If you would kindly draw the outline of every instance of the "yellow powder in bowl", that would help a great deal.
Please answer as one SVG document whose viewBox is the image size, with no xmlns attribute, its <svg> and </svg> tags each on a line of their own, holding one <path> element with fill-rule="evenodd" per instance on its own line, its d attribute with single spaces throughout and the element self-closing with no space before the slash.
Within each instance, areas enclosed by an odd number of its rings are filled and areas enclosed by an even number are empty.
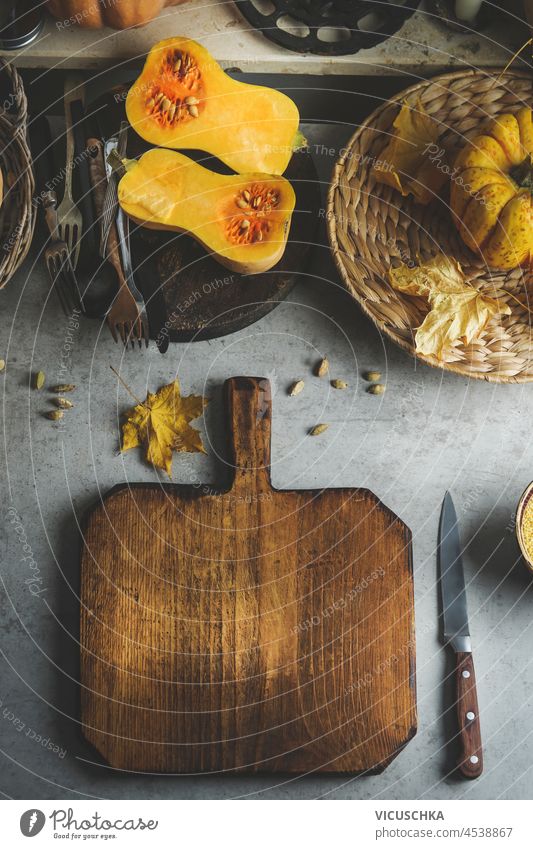
<svg viewBox="0 0 533 849">
<path fill-rule="evenodd" d="M 533 495 L 527 501 L 523 513 L 521 525 L 521 535 L 525 551 L 529 561 L 533 563 Z"/>
</svg>

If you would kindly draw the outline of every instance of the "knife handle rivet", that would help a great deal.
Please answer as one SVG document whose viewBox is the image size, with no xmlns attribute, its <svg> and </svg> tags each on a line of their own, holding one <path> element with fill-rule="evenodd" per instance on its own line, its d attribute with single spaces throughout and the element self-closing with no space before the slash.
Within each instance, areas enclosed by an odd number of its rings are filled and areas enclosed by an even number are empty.
<svg viewBox="0 0 533 849">
<path fill-rule="evenodd" d="M 469 759 L 472 764 L 477 764 L 479 760 L 478 756 L 474 755 L 472 755 Z"/>
<path fill-rule="evenodd" d="M 466 716 L 467 720 L 471 721 L 475 719 L 475 713 L 471 711 L 466 712 Z"/>
<path fill-rule="evenodd" d="M 467 670 L 463 670 L 462 673 L 462 677 L 465 678 L 469 678 L 470 676 L 470 672 Z"/>
</svg>

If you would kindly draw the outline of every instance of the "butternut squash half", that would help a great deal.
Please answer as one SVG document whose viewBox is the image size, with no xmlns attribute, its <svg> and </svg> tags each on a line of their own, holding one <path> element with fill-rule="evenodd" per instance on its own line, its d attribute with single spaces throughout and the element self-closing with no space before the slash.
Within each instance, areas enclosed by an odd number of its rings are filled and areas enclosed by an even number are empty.
<svg viewBox="0 0 533 849">
<path fill-rule="evenodd" d="M 301 136 L 298 132 L 299 114 L 295 103 L 284 94 L 269 88 L 235 81 L 226 74 L 207 50 L 195 41 L 176 36 L 160 42 L 151 49 L 140 77 L 130 88 L 126 102 L 126 111 L 129 122 L 139 135 L 150 144 L 173 149 L 195 149 L 205 151 L 217 157 L 238 173 L 256 172 L 281 175 L 286 169 L 296 146 L 301 146 Z"/>
<path fill-rule="evenodd" d="M 221 175 L 210 171 L 180 153 L 160 148 L 148 150 L 139 160 L 125 161 L 126 172 L 119 182 L 118 195 L 120 206 L 129 217 L 144 227 L 190 234 L 223 265 L 232 270 L 244 274 L 253 274 L 267 271 L 279 261 L 285 249 L 295 202 L 295 193 L 290 183 L 283 177 L 253 173 L 240 175 Z"/>
</svg>

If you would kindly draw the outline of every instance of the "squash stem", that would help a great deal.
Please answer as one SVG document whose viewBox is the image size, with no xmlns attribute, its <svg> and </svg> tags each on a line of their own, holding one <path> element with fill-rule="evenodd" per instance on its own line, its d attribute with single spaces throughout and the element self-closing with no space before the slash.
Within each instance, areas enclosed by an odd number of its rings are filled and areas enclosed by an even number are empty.
<svg viewBox="0 0 533 849">
<path fill-rule="evenodd" d="M 511 178 L 522 188 L 528 188 L 533 195 L 533 160 L 530 153 L 523 161 L 523 162 L 511 169 Z"/>
<path fill-rule="evenodd" d="M 113 171 L 120 177 L 124 176 L 124 174 L 137 164 L 136 160 L 130 159 L 122 159 L 115 148 L 108 154 L 107 161 Z"/>
</svg>

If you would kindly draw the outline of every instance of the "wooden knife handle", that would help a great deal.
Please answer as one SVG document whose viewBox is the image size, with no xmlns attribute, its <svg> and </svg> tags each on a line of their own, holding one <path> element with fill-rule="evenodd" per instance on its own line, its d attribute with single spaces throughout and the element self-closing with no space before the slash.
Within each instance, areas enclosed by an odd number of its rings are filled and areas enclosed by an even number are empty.
<svg viewBox="0 0 533 849">
<path fill-rule="evenodd" d="M 272 399 L 270 382 L 266 378 L 244 377 L 232 377 L 224 383 L 226 409 L 230 427 L 229 461 L 234 473 L 233 490 L 240 490 L 243 497 L 250 497 L 256 491 L 271 491 L 270 474 L 271 414 Z"/>
<path fill-rule="evenodd" d="M 462 751 L 458 761 L 458 769 L 465 778 L 472 779 L 479 777 L 483 770 L 483 757 L 475 673 L 472 654 L 468 652 L 457 652 L 456 657 L 456 676 L 457 712 Z"/>
<path fill-rule="evenodd" d="M 96 213 L 98 220 L 100 220 L 103 212 L 104 202 L 107 186 L 107 179 L 105 165 L 103 143 L 98 139 L 88 139 L 88 146 L 90 153 L 89 162 L 90 174 Z M 114 267 L 117 273 L 120 286 L 127 285 L 124 275 L 120 255 L 118 237 L 115 223 L 113 222 L 110 231 L 107 246 L 107 258 Z"/>
</svg>

